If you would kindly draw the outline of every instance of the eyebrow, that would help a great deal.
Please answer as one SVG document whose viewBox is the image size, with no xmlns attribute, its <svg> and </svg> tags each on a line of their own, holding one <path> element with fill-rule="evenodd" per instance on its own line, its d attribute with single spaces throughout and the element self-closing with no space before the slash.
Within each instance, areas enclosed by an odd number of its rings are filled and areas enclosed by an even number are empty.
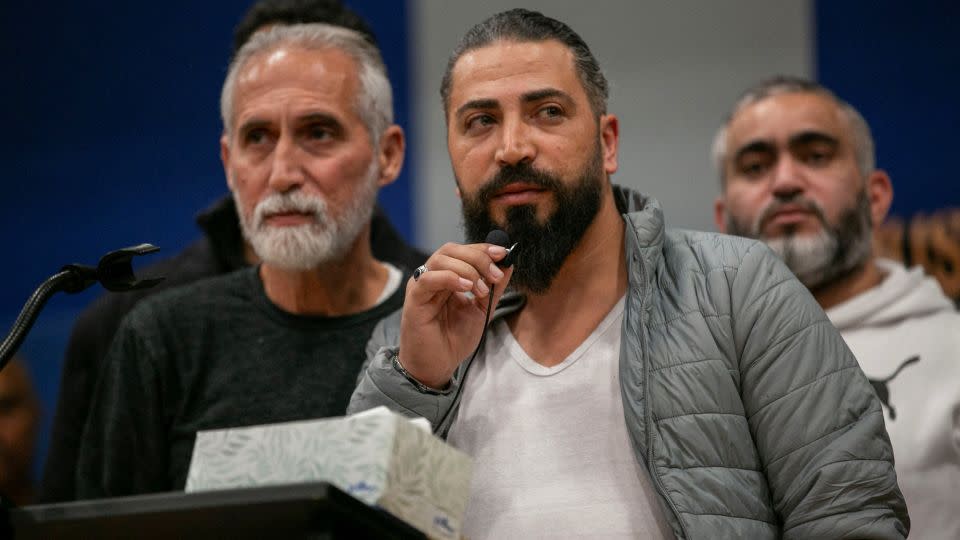
<svg viewBox="0 0 960 540">
<path fill-rule="evenodd" d="M 245 133 L 254 129 L 268 126 L 269 122 L 265 120 L 256 118 L 252 118 L 245 121 L 237 128 L 237 133 Z"/>
<path fill-rule="evenodd" d="M 303 115 L 297 118 L 298 121 L 338 121 L 334 115 L 328 113 L 320 112 L 312 112 Z"/>
<path fill-rule="evenodd" d="M 572 104 L 573 100 L 569 94 L 554 88 L 545 88 L 533 91 L 521 95 L 520 99 L 524 104 L 534 103 L 549 98 L 560 98 Z M 468 110 L 483 109 L 491 109 L 499 107 L 499 101 L 490 97 L 485 99 L 478 99 L 469 101 L 458 108 L 455 114 L 458 117 Z"/>
<path fill-rule="evenodd" d="M 546 88 L 544 89 L 538 90 L 523 94 L 521 97 L 521 101 L 525 103 L 537 102 L 538 101 L 549 98 L 561 98 L 567 101 L 573 101 L 567 93 L 566 93 L 554 88 Z"/>
<path fill-rule="evenodd" d="M 472 100 L 460 106 L 456 111 L 455 116 L 460 117 L 466 110 L 481 109 L 492 109 L 499 106 L 499 101 L 494 99 L 479 99 L 475 100 Z"/>
<path fill-rule="evenodd" d="M 787 145 L 791 148 L 813 143 L 825 143 L 835 147 L 839 145 L 839 141 L 837 138 L 825 133 L 817 131 L 806 131 L 789 137 Z M 752 153 L 776 153 L 776 148 L 773 142 L 763 140 L 755 140 L 741 147 L 734 155 L 733 162 L 737 161 L 747 154 Z"/>
<path fill-rule="evenodd" d="M 774 144 L 768 141 L 762 140 L 755 140 L 741 147 L 733 156 L 733 162 L 735 163 L 741 159 L 745 155 L 751 153 L 774 153 L 776 150 Z"/>
<path fill-rule="evenodd" d="M 299 124 L 316 122 L 328 125 L 340 125 L 340 120 L 336 117 L 328 113 L 320 112 L 312 112 L 296 118 L 296 123 Z M 270 125 L 270 121 L 260 118 L 254 117 L 243 122 L 239 127 L 239 132 L 245 132 L 257 128 L 266 127 Z"/>
<path fill-rule="evenodd" d="M 814 143 L 825 143 L 834 146 L 839 146 L 839 141 L 837 138 L 825 133 L 817 131 L 807 131 L 791 136 L 788 142 L 788 146 L 792 147 L 797 146 Z"/>
<path fill-rule="evenodd" d="M 341 119 L 332 114 L 323 112 L 312 112 L 296 118 L 294 124 L 298 126 L 313 125 L 317 124 L 340 131 L 344 129 L 343 124 L 345 123 Z"/>
</svg>

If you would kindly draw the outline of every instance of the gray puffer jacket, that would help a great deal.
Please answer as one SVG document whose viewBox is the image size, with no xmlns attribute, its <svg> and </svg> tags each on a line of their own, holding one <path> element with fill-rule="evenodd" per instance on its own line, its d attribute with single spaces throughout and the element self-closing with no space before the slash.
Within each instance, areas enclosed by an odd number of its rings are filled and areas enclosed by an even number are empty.
<svg viewBox="0 0 960 540">
<path fill-rule="evenodd" d="M 614 188 L 618 207 L 624 213 L 629 281 L 623 320 L 619 373 L 626 420 L 638 461 L 645 464 L 678 539 L 734 538 L 755 539 L 778 538 L 904 538 L 910 526 L 905 504 L 896 481 L 891 450 L 879 402 L 857 363 L 812 296 L 762 243 L 718 234 L 665 230 L 658 202 L 621 188 Z M 424 416 L 442 436 L 455 418 L 461 380 L 469 366 L 461 365 L 448 389 L 441 394 L 421 392 L 394 367 L 400 317 L 395 313 L 375 331 L 368 349 L 372 360 L 352 398 L 349 413 L 383 405 L 405 414 Z M 523 306 L 519 295 L 505 296 L 494 316 L 500 317 Z"/>
</svg>

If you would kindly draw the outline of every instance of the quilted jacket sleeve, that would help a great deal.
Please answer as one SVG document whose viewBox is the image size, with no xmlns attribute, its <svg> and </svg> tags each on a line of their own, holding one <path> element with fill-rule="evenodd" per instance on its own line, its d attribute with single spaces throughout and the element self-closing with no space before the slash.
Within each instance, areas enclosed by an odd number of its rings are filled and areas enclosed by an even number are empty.
<svg viewBox="0 0 960 540">
<path fill-rule="evenodd" d="M 351 414 L 380 406 L 384 406 L 400 414 L 413 417 L 422 417 L 428 420 L 434 428 L 434 432 L 445 432 L 452 420 L 453 414 L 450 410 L 454 403 L 459 377 L 455 377 L 449 388 L 439 394 L 421 392 L 393 366 L 393 357 L 396 353 L 399 340 L 400 311 L 384 319 L 376 327 L 367 346 L 368 365 L 362 371 L 361 377 L 348 406 L 347 413 Z"/>
<path fill-rule="evenodd" d="M 858 538 L 897 539 L 906 537 L 909 525 L 906 507 L 896 480 L 892 453 L 879 402 L 849 349 L 807 290 L 765 246 L 756 244 L 748 250 L 732 283 L 731 298 L 736 316 L 732 324 L 740 359 L 741 392 L 749 423 L 782 525 L 784 538 Z"/>
</svg>

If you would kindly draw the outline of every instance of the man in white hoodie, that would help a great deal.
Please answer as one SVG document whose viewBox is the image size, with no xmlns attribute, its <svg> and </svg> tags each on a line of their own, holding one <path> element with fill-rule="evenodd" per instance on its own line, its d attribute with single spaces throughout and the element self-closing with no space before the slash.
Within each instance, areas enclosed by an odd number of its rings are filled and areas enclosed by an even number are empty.
<svg viewBox="0 0 960 540">
<path fill-rule="evenodd" d="M 822 86 L 804 79 L 780 77 L 766 81 L 743 93 L 714 140 L 713 156 L 723 186 L 714 208 L 715 223 L 721 232 L 761 239 L 780 255 L 815 297 L 851 348 L 881 399 L 887 428 L 893 444 L 899 483 L 906 498 L 912 522 L 911 538 L 960 538 L 960 316 L 935 280 L 918 267 L 907 269 L 896 262 L 876 257 L 872 246 L 873 228 L 884 220 L 894 195 L 889 175 L 875 167 L 874 146 L 868 125 L 855 109 Z"/>
</svg>

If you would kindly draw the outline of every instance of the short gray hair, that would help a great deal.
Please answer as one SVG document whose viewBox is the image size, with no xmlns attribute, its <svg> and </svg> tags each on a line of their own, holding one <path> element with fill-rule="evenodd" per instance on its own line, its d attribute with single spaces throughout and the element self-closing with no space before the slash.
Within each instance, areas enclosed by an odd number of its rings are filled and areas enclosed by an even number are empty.
<svg viewBox="0 0 960 540">
<path fill-rule="evenodd" d="M 718 172 L 722 186 L 726 182 L 724 165 L 727 155 L 727 133 L 731 121 L 736 114 L 747 107 L 777 95 L 793 93 L 809 93 L 826 97 L 835 103 L 846 118 L 851 129 L 855 156 L 861 174 L 864 178 L 875 170 L 876 165 L 874 141 L 869 126 L 863 117 L 852 105 L 836 96 L 833 92 L 818 83 L 800 77 L 779 76 L 763 81 L 744 92 L 736 102 L 723 124 L 714 137 L 711 153 L 712 160 Z"/>
<path fill-rule="evenodd" d="M 337 49 L 347 54 L 357 63 L 360 88 L 356 103 L 357 111 L 368 131 L 373 145 L 377 146 L 380 136 L 393 122 L 392 91 L 380 51 L 359 33 L 345 28 L 318 23 L 285 26 L 280 25 L 255 33 L 237 53 L 231 63 L 222 89 L 220 104 L 224 133 L 229 135 L 233 129 L 232 121 L 235 89 L 239 73 L 253 57 L 275 50 L 283 46 L 292 46 L 307 50 Z"/>
</svg>

